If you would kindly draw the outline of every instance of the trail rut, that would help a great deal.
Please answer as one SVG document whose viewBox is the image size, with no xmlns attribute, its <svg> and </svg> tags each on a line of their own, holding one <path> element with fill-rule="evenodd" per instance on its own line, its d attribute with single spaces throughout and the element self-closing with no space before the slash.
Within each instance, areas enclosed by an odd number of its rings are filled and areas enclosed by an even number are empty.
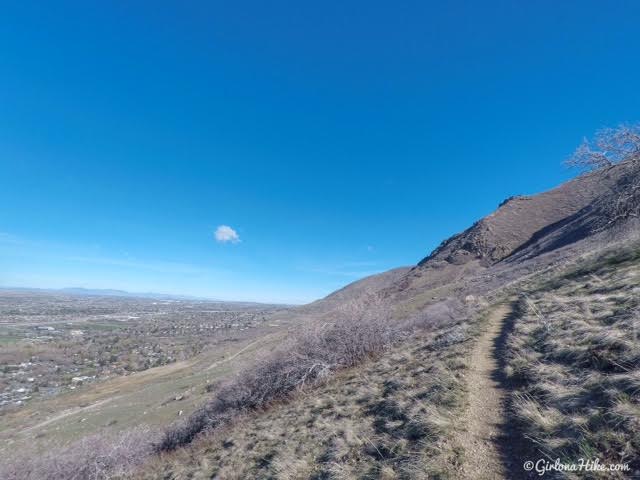
<svg viewBox="0 0 640 480">
<path fill-rule="evenodd" d="M 460 422 L 467 428 L 460 435 L 459 441 L 464 449 L 464 461 L 461 472 L 464 479 L 487 480 L 526 478 L 518 462 L 516 451 L 518 440 L 507 419 L 508 386 L 503 373 L 503 355 L 504 345 L 510 326 L 509 319 L 512 309 L 509 304 L 501 304 L 492 311 L 485 331 L 479 339 L 471 355 L 470 371 L 467 378 L 469 404 Z"/>
</svg>

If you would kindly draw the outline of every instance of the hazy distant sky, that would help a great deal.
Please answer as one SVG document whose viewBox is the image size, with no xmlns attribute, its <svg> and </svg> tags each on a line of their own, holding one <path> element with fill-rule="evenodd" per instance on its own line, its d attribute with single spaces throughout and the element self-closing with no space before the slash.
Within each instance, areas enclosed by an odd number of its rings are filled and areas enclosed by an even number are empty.
<svg viewBox="0 0 640 480">
<path fill-rule="evenodd" d="M 301 302 L 314 299 L 363 276 L 418 261 L 445 238 L 493 210 L 506 196 L 542 191 L 571 176 L 560 164 L 584 136 L 603 126 L 640 120 L 640 1 L 441 2 L 305 1 L 99 2 L 85 1 L 2 2 L 0 17 L 0 279 L 2 285 L 48 287 L 77 286 L 193 294 L 230 299 Z"/>
</svg>

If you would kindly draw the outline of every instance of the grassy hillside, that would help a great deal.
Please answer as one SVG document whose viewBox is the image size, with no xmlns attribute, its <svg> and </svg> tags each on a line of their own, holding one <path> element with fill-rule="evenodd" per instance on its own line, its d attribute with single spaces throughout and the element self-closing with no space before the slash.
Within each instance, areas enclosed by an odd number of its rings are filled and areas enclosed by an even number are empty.
<svg viewBox="0 0 640 480">
<path fill-rule="evenodd" d="M 482 317 L 478 315 L 472 324 L 465 317 L 452 320 L 432 331 L 424 331 L 357 368 L 346 370 L 314 389 L 301 391 L 289 402 L 271 404 L 265 410 L 243 416 L 231 425 L 201 437 L 189 446 L 164 455 L 138 471 L 130 478 L 149 478 L 300 479 L 304 478 L 329 479 L 455 478 L 464 453 L 451 438 L 458 427 L 456 417 L 464 408 L 466 388 L 464 382 L 468 353 L 482 325 Z"/>
<path fill-rule="evenodd" d="M 637 341 L 640 282 L 640 251 L 637 245 L 638 165 L 629 163 L 586 175 L 536 197 L 513 199 L 463 233 L 452 238 L 427 259 L 411 269 L 397 269 L 355 283 L 311 305 L 277 314 L 269 319 L 281 332 L 263 338 L 258 346 L 248 341 L 235 350 L 198 357 L 198 361 L 173 371 L 150 370 L 149 375 L 114 380 L 109 395 L 76 405 L 81 396 L 72 396 L 68 406 L 49 403 L 51 416 L 75 405 L 63 423 L 42 421 L 34 414 L 11 422 L 12 437 L 19 428 L 23 444 L 56 425 L 75 439 L 80 424 L 93 425 L 94 432 L 107 418 L 88 414 L 117 407 L 118 428 L 149 423 L 163 424 L 160 433 L 141 435 L 139 429 L 123 431 L 127 449 L 117 439 L 101 440 L 95 449 L 82 442 L 51 450 L 43 460 L 27 451 L 4 472 L 7 479 L 64 479 L 78 466 L 94 465 L 93 478 L 232 479 L 460 479 L 528 478 L 522 469 L 523 459 L 546 458 L 572 462 L 582 458 L 629 465 L 629 473 L 579 474 L 578 478 L 622 478 L 640 474 L 640 406 L 640 352 Z M 607 206 L 618 195 L 625 200 L 626 215 L 613 214 Z M 158 422 L 144 419 L 151 410 L 170 412 Z M 53 458 L 64 459 L 54 475 L 47 467 Z M 173 393 L 177 386 L 189 394 L 178 399 Z M 51 438 L 66 438 L 57 432 Z"/>
<path fill-rule="evenodd" d="M 550 459 L 560 458 L 564 463 L 577 463 L 580 458 L 597 458 L 604 463 L 628 463 L 631 471 L 640 471 L 640 346 L 638 342 L 640 302 L 640 247 L 612 250 L 550 280 L 531 286 L 523 291 L 517 305 L 513 331 L 508 342 L 507 371 L 517 387 L 512 394 L 513 412 L 530 441 Z M 625 478 L 629 474 L 607 472 L 587 476 L 595 478 Z"/>
<path fill-rule="evenodd" d="M 640 409 L 638 405 L 640 354 L 636 338 L 640 283 L 640 247 L 618 247 L 579 258 L 566 267 L 545 270 L 492 295 L 490 306 L 469 298 L 474 307 L 432 328 L 422 329 L 398 345 L 356 367 L 347 369 L 312 389 L 301 390 L 286 402 L 275 402 L 241 416 L 232 423 L 197 438 L 193 443 L 153 459 L 130 478 L 389 479 L 525 478 L 521 458 L 558 458 L 565 462 L 578 462 L 579 458 L 597 459 L 603 463 L 627 463 L 630 471 L 601 474 L 564 475 L 568 478 L 632 478 L 638 467 Z M 509 390 L 503 417 L 495 427 L 480 418 L 478 427 L 470 425 L 469 407 L 479 410 L 472 414 L 483 416 L 482 408 L 495 408 L 488 400 L 479 403 L 470 396 L 478 394 L 473 363 L 484 358 L 497 358 L 495 376 Z M 495 351 L 486 345 L 487 319 L 505 303 L 513 309 L 503 329 L 490 342 L 496 344 Z M 481 477 L 470 466 L 487 460 L 485 449 L 497 448 L 499 461 L 510 465 L 506 471 L 498 468 Z M 482 429 L 493 430 L 495 446 L 479 446 L 466 440 L 470 434 L 483 434 Z"/>
</svg>

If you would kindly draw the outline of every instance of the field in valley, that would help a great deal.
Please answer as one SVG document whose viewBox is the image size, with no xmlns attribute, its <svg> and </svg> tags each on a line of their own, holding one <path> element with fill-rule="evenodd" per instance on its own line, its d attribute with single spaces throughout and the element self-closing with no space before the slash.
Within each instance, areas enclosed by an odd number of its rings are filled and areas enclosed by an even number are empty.
<svg viewBox="0 0 640 480">
<path fill-rule="evenodd" d="M 4 291 L 0 296 L 2 347 L 0 351 L 4 367 L 0 372 L 0 398 L 4 401 L 0 407 L 0 439 L 5 449 L 36 441 L 44 446 L 61 441 L 65 442 L 102 430 L 117 430 L 141 424 L 160 426 L 191 412 L 200 404 L 217 382 L 238 369 L 257 352 L 274 347 L 282 336 L 287 322 L 267 320 L 284 309 L 277 306 L 158 300 L 115 297 L 91 297 Z"/>
</svg>

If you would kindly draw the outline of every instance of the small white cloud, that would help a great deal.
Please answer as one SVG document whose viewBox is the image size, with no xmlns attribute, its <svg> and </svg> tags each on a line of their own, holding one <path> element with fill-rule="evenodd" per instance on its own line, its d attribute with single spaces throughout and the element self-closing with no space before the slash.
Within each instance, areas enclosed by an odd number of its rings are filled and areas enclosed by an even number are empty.
<svg viewBox="0 0 640 480">
<path fill-rule="evenodd" d="M 236 243 L 240 242 L 240 238 L 238 234 L 234 229 L 229 226 L 225 225 L 221 225 L 217 227 L 214 235 L 217 242 L 222 243 Z"/>
</svg>

